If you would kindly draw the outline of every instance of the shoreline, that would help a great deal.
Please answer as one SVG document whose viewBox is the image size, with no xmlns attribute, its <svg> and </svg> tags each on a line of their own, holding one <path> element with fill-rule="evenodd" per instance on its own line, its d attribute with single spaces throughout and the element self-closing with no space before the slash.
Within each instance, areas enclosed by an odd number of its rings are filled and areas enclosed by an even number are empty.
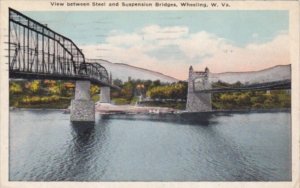
<svg viewBox="0 0 300 188">
<path fill-rule="evenodd" d="M 216 110 L 204 112 L 188 112 L 183 110 L 179 110 L 165 107 L 157 107 L 153 106 L 151 107 L 128 105 L 116 105 L 106 104 L 102 105 L 96 104 L 95 107 L 95 113 L 106 114 L 126 114 L 130 115 L 141 114 L 196 114 L 218 114 L 227 113 L 225 114 L 232 113 L 270 113 L 283 112 L 287 112 L 291 113 L 292 108 L 265 109 L 232 109 Z M 70 109 L 52 108 L 25 108 L 9 107 L 9 111 L 20 110 L 41 111 L 39 110 L 48 111 L 61 111 L 64 113 L 70 113 Z"/>
</svg>

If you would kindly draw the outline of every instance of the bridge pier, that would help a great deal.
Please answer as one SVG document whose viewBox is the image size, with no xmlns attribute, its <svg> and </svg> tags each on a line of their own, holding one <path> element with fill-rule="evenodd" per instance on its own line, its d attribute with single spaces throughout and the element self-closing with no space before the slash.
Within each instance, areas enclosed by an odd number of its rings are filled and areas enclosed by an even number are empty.
<svg viewBox="0 0 300 188">
<path fill-rule="evenodd" d="M 109 103 L 111 102 L 110 95 L 110 87 L 101 87 L 100 96 L 100 103 Z"/>
<path fill-rule="evenodd" d="M 90 81 L 76 81 L 75 95 L 75 99 L 71 101 L 71 111 L 70 118 L 71 122 L 94 122 L 95 120 L 95 105 L 90 96 Z"/>
<path fill-rule="evenodd" d="M 211 93 L 202 93 L 196 92 L 207 89 L 211 89 L 211 84 L 209 81 L 209 70 L 207 67 L 204 72 L 194 71 L 192 65 L 189 70 L 188 89 L 187 99 L 186 110 L 189 112 L 203 112 L 212 111 Z"/>
</svg>

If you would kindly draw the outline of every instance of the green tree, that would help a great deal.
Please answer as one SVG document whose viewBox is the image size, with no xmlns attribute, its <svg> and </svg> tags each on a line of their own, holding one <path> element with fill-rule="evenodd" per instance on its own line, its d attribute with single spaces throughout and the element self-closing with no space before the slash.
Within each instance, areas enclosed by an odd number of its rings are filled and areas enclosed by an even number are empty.
<svg viewBox="0 0 300 188">
<path fill-rule="evenodd" d="M 29 84 L 29 90 L 33 93 L 37 93 L 39 91 L 40 87 L 40 81 L 39 80 L 35 80 L 30 83 Z"/>
<path fill-rule="evenodd" d="M 178 82 L 180 83 L 175 83 L 167 85 L 161 85 L 153 87 L 147 91 L 146 95 L 151 98 L 154 99 L 158 98 L 159 99 L 186 99 L 187 89 L 187 84 L 182 82 Z"/>
<path fill-rule="evenodd" d="M 90 92 L 92 96 L 96 94 L 99 94 L 100 90 L 100 87 L 96 85 L 92 84 L 90 88 Z"/>
<path fill-rule="evenodd" d="M 235 101 L 238 106 L 245 107 L 250 107 L 251 105 L 251 99 L 249 94 L 247 93 L 242 93 L 237 96 L 236 97 Z"/>
<path fill-rule="evenodd" d="M 11 94 L 18 94 L 22 93 L 23 89 L 22 89 L 21 85 L 15 82 L 14 82 L 10 83 L 10 85 L 9 90 Z"/>
<path fill-rule="evenodd" d="M 59 86 L 57 85 L 49 85 L 48 88 L 49 93 L 53 95 L 57 95 L 61 94 L 61 91 Z"/>
<path fill-rule="evenodd" d="M 121 90 L 121 96 L 129 100 L 131 100 L 134 95 L 134 85 L 132 81 L 127 81 L 129 82 L 125 82 Z"/>
</svg>

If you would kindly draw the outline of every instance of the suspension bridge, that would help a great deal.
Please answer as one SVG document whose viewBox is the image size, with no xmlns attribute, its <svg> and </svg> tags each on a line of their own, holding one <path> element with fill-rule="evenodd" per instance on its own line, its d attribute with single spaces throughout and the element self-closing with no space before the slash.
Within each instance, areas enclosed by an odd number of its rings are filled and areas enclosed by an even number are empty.
<svg viewBox="0 0 300 188">
<path fill-rule="evenodd" d="M 283 81 L 278 81 L 263 83 L 257 83 L 244 85 L 238 86 L 230 85 L 232 86 L 225 86 L 217 88 L 199 90 L 195 90 L 196 93 L 218 93 L 233 92 L 237 92 L 253 90 L 257 91 L 262 90 L 279 90 L 283 89 L 288 90 L 286 89 L 291 89 L 291 80 L 281 80 Z"/>
<path fill-rule="evenodd" d="M 211 80 L 218 81 L 214 77 L 222 81 L 222 77 L 226 80 L 224 73 L 214 74 L 216 73 L 211 73 L 207 67 L 204 71 L 194 71 L 192 65 L 189 70 L 188 89 L 186 109 L 187 111 L 192 112 L 212 111 L 212 106 L 211 97 L 212 93 L 240 92 L 245 91 L 273 90 L 291 90 L 291 69 L 290 65 L 287 65 L 283 67 L 278 67 L 272 70 L 272 69 L 253 72 L 240 72 L 230 76 L 245 80 L 253 81 L 253 77 L 260 77 L 261 79 L 253 83 L 228 84 L 217 86 L 219 87 L 213 87 L 213 81 Z"/>
<path fill-rule="evenodd" d="M 9 10 L 9 40 L 8 44 L 9 78 L 33 79 L 76 80 L 75 97 L 71 102 L 71 121 L 95 121 L 95 107 L 94 103 L 90 98 L 90 84 L 93 83 L 101 86 L 101 102 L 110 102 L 110 89 L 120 89 L 112 84 L 111 79 L 106 69 L 96 60 L 87 60 L 82 52 L 72 40 L 54 31 L 44 24 L 38 22 L 11 8 Z M 275 75 L 270 75 L 279 79 L 273 81 L 269 81 L 250 84 L 244 84 L 240 86 L 230 86 L 213 88 L 209 80 L 212 74 L 206 68 L 204 72 L 194 71 L 191 66 L 189 73 L 187 103 L 187 111 L 193 112 L 212 111 L 211 98 L 211 93 L 257 90 L 291 89 L 291 78 L 290 80 L 291 70 L 287 71 L 282 77 Z"/>
</svg>

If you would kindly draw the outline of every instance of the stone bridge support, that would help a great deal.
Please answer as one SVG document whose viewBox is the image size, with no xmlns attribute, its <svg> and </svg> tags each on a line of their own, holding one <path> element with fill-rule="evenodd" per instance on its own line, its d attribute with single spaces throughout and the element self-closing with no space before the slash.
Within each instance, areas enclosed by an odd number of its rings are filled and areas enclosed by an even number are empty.
<svg viewBox="0 0 300 188">
<path fill-rule="evenodd" d="M 75 99 L 71 101 L 71 111 L 70 118 L 71 122 L 94 122 L 95 120 L 95 105 L 90 96 L 90 81 L 76 81 L 75 95 Z"/>
<path fill-rule="evenodd" d="M 110 87 L 101 87 L 100 96 L 100 103 L 109 103 L 111 102 L 110 95 Z"/>
<path fill-rule="evenodd" d="M 204 72 L 193 71 L 193 67 L 191 66 L 189 70 L 188 89 L 187 99 L 186 110 L 189 112 L 201 112 L 212 111 L 211 93 L 200 93 L 195 91 L 200 91 L 203 89 L 209 89 L 211 88 L 211 84 L 209 81 L 209 71 L 207 67 Z"/>
</svg>

